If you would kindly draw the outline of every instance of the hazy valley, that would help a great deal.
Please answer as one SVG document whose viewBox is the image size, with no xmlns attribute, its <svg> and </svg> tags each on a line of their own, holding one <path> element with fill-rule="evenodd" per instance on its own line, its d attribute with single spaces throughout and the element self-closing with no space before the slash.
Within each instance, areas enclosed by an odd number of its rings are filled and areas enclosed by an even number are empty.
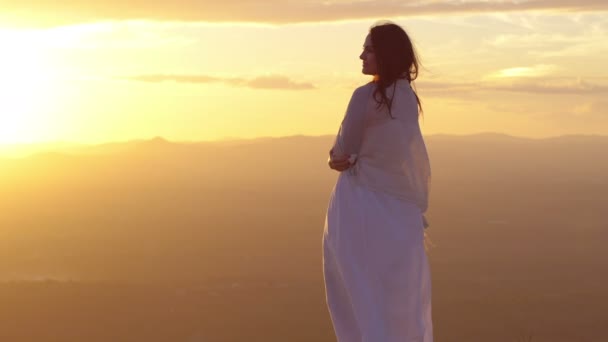
<svg viewBox="0 0 608 342">
<path fill-rule="evenodd" d="M 338 174 L 326 167 L 327 153 L 334 137 L 296 136 L 215 143 L 174 143 L 161 138 L 93 146 L 61 146 L 23 158 L 0 158 L 0 292 L 0 341 L 334 341 L 325 302 L 321 266 L 321 237 L 327 200 Z M 538 140 L 491 134 L 465 136 L 431 136 L 426 139 L 433 169 L 429 234 L 435 246 L 430 250 L 433 285 L 433 311 L 436 341 L 525 341 L 529 335 L 534 342 L 606 341 L 605 313 L 608 309 L 606 261 L 608 257 L 608 219 L 605 215 L 608 201 L 608 136 L 569 136 Z"/>
</svg>

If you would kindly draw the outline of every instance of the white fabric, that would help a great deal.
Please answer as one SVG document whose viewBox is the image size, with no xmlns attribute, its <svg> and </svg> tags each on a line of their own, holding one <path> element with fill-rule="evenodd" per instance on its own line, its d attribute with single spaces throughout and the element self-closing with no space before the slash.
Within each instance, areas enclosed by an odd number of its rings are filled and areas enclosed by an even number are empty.
<svg viewBox="0 0 608 342">
<path fill-rule="evenodd" d="M 355 181 L 366 187 L 393 195 L 398 198 L 416 203 L 424 214 L 428 207 L 431 173 L 429 159 L 418 121 L 418 108 L 414 93 L 407 80 L 401 78 L 387 89 L 387 97 L 393 98 L 390 117 L 386 105 L 377 110 L 373 94 L 375 83 L 369 83 L 356 89 L 352 96 L 332 149 L 335 158 L 347 156 L 356 156 L 356 163 L 346 171 L 355 176 Z"/>
<path fill-rule="evenodd" d="M 385 108 L 377 109 L 371 96 L 375 84 L 370 83 L 357 89 L 354 93 L 332 150 L 334 157 L 356 155 L 356 164 L 340 174 L 329 200 L 322 242 L 323 250 L 323 270 L 327 303 L 338 342 L 433 342 L 433 333 L 431 311 L 431 283 L 429 263 L 424 247 L 424 213 L 428 205 L 428 185 L 430 181 L 430 168 L 418 122 L 416 102 L 408 82 L 399 80 L 395 86 L 392 114 L 397 119 L 391 120 Z"/>
</svg>

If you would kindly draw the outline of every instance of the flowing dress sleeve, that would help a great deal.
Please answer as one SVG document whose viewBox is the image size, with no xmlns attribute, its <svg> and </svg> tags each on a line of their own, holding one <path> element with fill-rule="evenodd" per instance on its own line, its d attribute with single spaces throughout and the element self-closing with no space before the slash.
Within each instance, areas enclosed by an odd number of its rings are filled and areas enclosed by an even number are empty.
<svg viewBox="0 0 608 342">
<path fill-rule="evenodd" d="M 366 115 L 369 97 L 370 86 L 363 86 L 356 89 L 353 93 L 350 100 L 344 117 L 341 124 L 333 146 L 331 158 L 336 159 L 348 156 L 352 164 L 355 161 L 360 150 L 365 126 Z"/>
</svg>

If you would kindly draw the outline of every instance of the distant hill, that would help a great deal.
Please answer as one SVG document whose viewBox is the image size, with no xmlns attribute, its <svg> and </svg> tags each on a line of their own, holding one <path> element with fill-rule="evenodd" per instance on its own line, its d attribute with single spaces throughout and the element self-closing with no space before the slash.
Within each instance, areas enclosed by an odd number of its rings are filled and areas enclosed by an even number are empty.
<svg viewBox="0 0 608 342">
<path fill-rule="evenodd" d="M 137 179 L 149 177 L 160 174 L 175 178 L 184 177 L 188 174 L 220 180 L 237 178 L 256 179 L 315 179 L 326 173 L 327 153 L 333 141 L 334 136 L 290 136 L 288 137 L 234 140 L 223 142 L 171 142 L 161 137 L 145 140 L 109 143 L 97 145 L 58 145 L 17 160 L 0 158 L 0 182 L 11 180 L 11 175 L 21 177 L 24 173 L 33 175 L 35 170 L 52 170 L 71 179 L 70 173 L 79 173 L 78 178 L 85 176 L 110 180 L 121 172 L 134 172 L 138 167 L 155 166 Z M 437 179 L 486 180 L 516 179 L 524 182 L 550 178 L 556 180 L 581 179 L 592 181 L 604 181 L 608 172 L 608 158 L 603 157 L 608 148 L 608 137 L 576 135 L 542 139 L 519 138 L 497 133 L 485 133 L 465 136 L 445 135 L 433 135 L 425 138 L 431 159 L 433 177 Z M 104 175 L 98 175 L 103 169 Z"/>
</svg>

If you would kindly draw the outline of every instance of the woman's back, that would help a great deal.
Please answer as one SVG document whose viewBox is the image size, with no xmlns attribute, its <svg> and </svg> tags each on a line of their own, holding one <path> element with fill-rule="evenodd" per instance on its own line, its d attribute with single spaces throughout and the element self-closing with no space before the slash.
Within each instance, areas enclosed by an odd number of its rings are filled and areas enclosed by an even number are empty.
<svg viewBox="0 0 608 342">
<path fill-rule="evenodd" d="M 372 94 L 376 86 L 373 82 L 365 85 L 362 93 L 367 96 L 364 122 L 360 148 L 357 161 L 349 173 L 360 185 L 365 186 L 373 190 L 385 192 L 404 200 L 414 201 L 424 213 L 428 206 L 428 196 L 430 177 L 430 166 L 426 148 L 420 129 L 418 121 L 418 109 L 415 95 L 408 81 L 404 79 L 398 79 L 395 84 L 387 87 L 387 96 L 392 99 L 391 112 L 390 116 L 386 105 L 378 108 Z"/>
</svg>

